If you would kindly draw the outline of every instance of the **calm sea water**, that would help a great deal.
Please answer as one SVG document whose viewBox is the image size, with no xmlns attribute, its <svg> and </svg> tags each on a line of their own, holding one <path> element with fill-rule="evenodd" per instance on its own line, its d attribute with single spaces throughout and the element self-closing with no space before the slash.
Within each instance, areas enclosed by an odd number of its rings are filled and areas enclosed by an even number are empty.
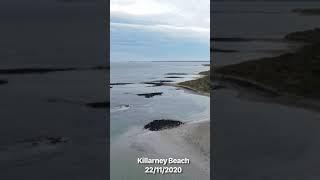
<svg viewBox="0 0 320 180">
<path fill-rule="evenodd" d="M 172 86 L 160 86 L 154 87 L 149 84 L 142 84 L 145 82 L 161 80 L 172 80 L 174 83 L 193 79 L 199 77 L 198 73 L 209 69 L 209 66 L 203 66 L 209 62 L 111 62 L 111 83 L 134 83 L 126 85 L 114 85 L 111 89 L 111 169 L 111 175 L 112 179 L 150 179 L 150 175 L 144 175 L 144 169 L 137 164 L 137 158 L 145 155 L 161 158 L 163 155 L 147 152 L 154 143 L 146 139 L 138 145 L 137 141 L 142 141 L 135 138 L 146 131 L 143 128 L 144 125 L 156 119 L 172 119 L 179 120 L 184 122 L 201 120 L 209 117 L 209 112 L 210 106 L 209 102 L 210 98 L 205 96 L 198 95 Z M 153 176 L 153 179 L 193 179 L 198 177 L 197 173 L 193 173 L 192 165 L 185 174 L 176 176 Z M 142 96 L 137 96 L 137 94 L 144 93 L 151 93 L 154 92 L 163 92 L 162 96 L 155 96 L 151 98 L 146 98 Z M 168 73 L 185 73 L 185 75 L 168 75 Z M 182 78 L 166 78 L 169 76 L 178 76 Z M 125 168 L 126 172 L 121 171 Z M 164 143 L 163 146 L 168 146 Z"/>
<path fill-rule="evenodd" d="M 156 119 L 175 119 L 183 121 L 189 121 L 202 116 L 208 116 L 209 108 L 209 98 L 204 96 L 197 95 L 175 87 L 163 86 L 154 87 L 149 84 L 142 84 L 146 82 L 161 80 L 170 80 L 174 83 L 193 79 L 199 77 L 198 73 L 209 69 L 209 67 L 203 65 L 205 62 L 200 62 L 196 63 L 192 62 L 124 62 L 117 63 L 115 62 L 111 64 L 111 83 L 134 83 L 127 85 L 116 85 L 111 87 L 111 130 L 112 138 L 116 137 L 116 134 L 120 134 L 126 131 L 132 126 L 138 126 L 142 127 L 149 122 Z M 155 96 L 151 98 L 146 98 L 142 96 L 137 96 L 137 94 L 146 93 L 152 93 L 155 92 L 163 92 L 162 96 Z M 185 73 L 188 75 L 167 75 L 167 73 Z M 177 76 L 182 78 L 165 78 L 171 76 Z"/>
<path fill-rule="evenodd" d="M 240 62 L 259 58 L 269 56 L 273 56 L 284 52 L 297 46 L 296 44 L 279 41 L 287 34 L 293 32 L 306 30 L 315 28 L 320 26 L 319 16 L 305 16 L 292 12 L 293 9 L 302 8 L 313 8 L 320 7 L 320 2 L 310 2 L 304 1 L 306 2 L 215 2 L 211 3 L 211 11 L 212 15 L 211 20 L 215 26 L 211 30 L 211 35 L 217 37 L 255 38 L 259 40 L 247 42 L 217 42 L 213 45 L 217 48 L 236 50 L 240 52 L 236 53 L 215 53 L 213 63 L 218 66 Z M 265 41 L 260 39 L 275 39 L 273 40 Z"/>
</svg>

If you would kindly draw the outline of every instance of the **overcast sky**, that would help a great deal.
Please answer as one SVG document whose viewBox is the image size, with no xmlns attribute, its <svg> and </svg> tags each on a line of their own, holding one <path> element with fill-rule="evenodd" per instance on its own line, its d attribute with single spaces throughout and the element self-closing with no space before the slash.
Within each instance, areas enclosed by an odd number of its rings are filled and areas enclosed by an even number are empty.
<svg viewBox="0 0 320 180">
<path fill-rule="evenodd" d="M 210 0 L 124 0 L 111 0 L 110 5 L 111 16 L 110 20 L 111 30 L 111 60 L 115 61 L 146 60 L 209 60 L 210 8 Z"/>
</svg>

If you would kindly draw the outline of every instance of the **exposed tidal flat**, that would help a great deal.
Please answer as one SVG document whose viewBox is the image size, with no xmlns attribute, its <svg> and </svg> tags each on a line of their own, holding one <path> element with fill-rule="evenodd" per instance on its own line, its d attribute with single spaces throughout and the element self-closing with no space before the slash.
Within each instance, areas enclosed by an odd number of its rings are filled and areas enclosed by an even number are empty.
<svg viewBox="0 0 320 180">
<path fill-rule="evenodd" d="M 137 164 L 137 158 L 146 157 L 155 159 L 168 158 L 182 159 L 186 158 L 190 159 L 190 164 L 179 164 L 183 169 L 183 173 L 179 174 L 155 175 L 153 179 L 209 179 L 209 159 L 210 155 L 209 151 L 210 143 L 209 98 L 195 93 L 191 93 L 183 88 L 177 88 L 174 84 L 203 77 L 197 73 L 207 70 L 210 67 L 204 66 L 202 62 L 136 62 L 122 63 L 111 63 L 111 83 L 116 84 L 124 82 L 129 84 L 123 85 L 114 85 L 111 91 L 111 163 L 111 177 L 114 179 L 150 179 L 149 175 L 144 173 L 146 165 L 142 164 Z M 170 76 L 175 76 L 180 78 L 170 78 Z M 122 173 L 124 168 L 127 173 Z M 156 164 L 149 166 L 157 166 Z"/>
</svg>

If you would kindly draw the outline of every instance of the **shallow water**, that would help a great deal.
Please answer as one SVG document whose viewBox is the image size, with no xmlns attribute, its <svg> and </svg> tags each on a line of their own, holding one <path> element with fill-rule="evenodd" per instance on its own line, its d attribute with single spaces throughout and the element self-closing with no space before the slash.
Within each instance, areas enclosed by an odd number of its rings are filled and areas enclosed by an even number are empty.
<svg viewBox="0 0 320 180">
<path fill-rule="evenodd" d="M 209 97 L 193 94 L 177 87 L 169 86 L 158 86 L 154 87 L 149 84 L 143 84 L 143 82 L 162 80 L 172 80 L 172 83 L 184 81 L 200 77 L 198 73 L 202 71 L 208 70 L 209 66 L 203 66 L 207 62 L 116 62 L 111 63 L 111 83 L 134 83 L 126 85 L 113 85 L 111 89 L 111 179 L 150 179 L 150 175 L 145 175 L 143 167 L 137 164 L 137 158 L 143 155 L 150 157 L 154 157 L 161 158 L 171 156 L 176 157 L 188 155 L 192 156 L 192 154 L 180 153 L 183 149 L 183 143 L 176 138 L 180 135 L 178 134 L 173 135 L 168 142 L 165 137 L 157 132 L 150 132 L 143 129 L 144 125 L 156 119 L 172 119 L 179 120 L 184 122 L 195 121 L 203 119 L 208 119 L 210 110 Z M 184 173 L 180 175 L 159 175 L 153 176 L 153 179 L 194 179 L 198 177 L 208 177 L 208 172 L 204 173 L 195 165 L 192 163 L 186 166 Z M 147 93 L 153 93 L 156 92 L 163 92 L 162 95 L 146 98 L 136 94 Z M 186 75 L 168 75 L 168 73 L 186 73 Z M 182 78 L 165 78 L 169 76 L 179 76 Z M 171 143 L 172 139 L 178 143 Z M 126 173 L 121 170 L 125 169 Z M 192 157 L 187 157 L 191 159 L 192 162 Z M 171 151 L 164 151 L 166 149 Z"/>
</svg>

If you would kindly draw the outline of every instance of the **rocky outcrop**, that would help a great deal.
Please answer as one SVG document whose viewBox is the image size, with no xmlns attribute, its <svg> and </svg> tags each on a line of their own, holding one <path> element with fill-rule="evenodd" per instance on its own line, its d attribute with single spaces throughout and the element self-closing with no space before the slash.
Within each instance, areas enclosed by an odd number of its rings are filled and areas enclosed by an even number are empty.
<svg viewBox="0 0 320 180">
<path fill-rule="evenodd" d="M 180 76 L 168 76 L 164 78 L 174 79 L 179 78 L 184 78 Z"/>
<path fill-rule="evenodd" d="M 134 83 L 110 83 L 111 86 L 122 85 L 129 85 Z"/>
<path fill-rule="evenodd" d="M 146 98 L 151 98 L 155 96 L 160 96 L 164 93 L 162 92 L 156 92 L 154 93 L 148 93 L 136 94 L 139 96 L 144 96 Z"/>
<path fill-rule="evenodd" d="M 95 102 L 91 103 L 87 103 L 86 106 L 92 108 L 99 109 L 103 108 L 104 109 L 110 107 L 110 103 L 108 102 Z"/>
<path fill-rule="evenodd" d="M 171 80 L 158 80 L 156 81 L 143 82 L 143 84 L 153 85 L 153 87 L 158 86 L 166 85 L 164 84 L 166 83 L 175 82 Z"/>
<path fill-rule="evenodd" d="M 54 145 L 66 143 L 70 140 L 64 137 L 56 136 L 58 137 L 50 136 L 40 136 L 38 137 L 27 139 L 26 139 L 16 142 L 19 143 L 29 144 L 33 146 L 37 146 L 41 144 L 45 144 Z"/>
<path fill-rule="evenodd" d="M 144 126 L 144 129 L 147 129 L 151 131 L 158 131 L 166 129 L 174 128 L 179 126 L 185 123 L 175 120 L 166 119 L 162 119 L 160 120 L 155 120 L 149 123 Z"/>
<path fill-rule="evenodd" d="M 164 75 L 187 75 L 187 73 L 167 73 Z"/>
<path fill-rule="evenodd" d="M 8 82 L 7 80 L 1 80 L 0 78 L 0 85 L 5 84 L 9 83 Z"/>
<path fill-rule="evenodd" d="M 77 69 L 75 68 L 18 68 L 16 69 L 0 69 L 0 74 L 41 74 L 53 72 L 64 71 L 72 71 Z"/>
</svg>

